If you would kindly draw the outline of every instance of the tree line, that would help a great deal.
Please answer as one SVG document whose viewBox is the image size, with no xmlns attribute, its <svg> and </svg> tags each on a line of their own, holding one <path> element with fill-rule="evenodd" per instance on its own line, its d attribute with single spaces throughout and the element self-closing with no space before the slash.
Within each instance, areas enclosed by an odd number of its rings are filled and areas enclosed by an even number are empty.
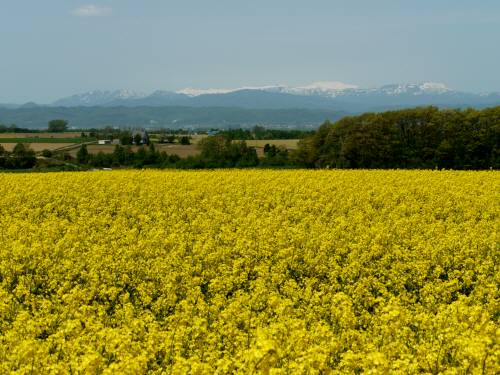
<svg viewBox="0 0 500 375">
<path fill-rule="evenodd" d="M 32 168 L 36 165 L 37 161 L 36 157 L 35 152 L 28 147 L 24 143 L 19 143 L 14 146 L 12 153 L 7 151 L 0 144 L 0 169 L 28 169 Z"/>
<path fill-rule="evenodd" d="M 44 129 L 32 129 L 19 127 L 14 124 L 8 125 L 0 124 L 0 133 L 40 133 L 45 131 L 52 132 L 64 132 L 68 130 L 68 121 L 61 119 L 55 119 L 48 122 L 48 126 L 46 130 Z"/>
<path fill-rule="evenodd" d="M 244 129 L 240 128 L 236 129 L 228 129 L 220 131 L 217 134 L 233 140 L 256 140 L 279 139 L 301 139 L 314 135 L 314 130 L 288 129 L 269 129 L 262 126 L 256 126 L 250 129 Z"/>
<path fill-rule="evenodd" d="M 232 141 L 226 137 L 217 135 L 205 138 L 199 142 L 199 154 L 182 158 L 175 154 L 167 154 L 166 152 L 157 150 L 155 144 L 151 143 L 147 146 L 140 146 L 136 151 L 129 145 L 116 145 L 112 153 L 105 153 L 101 152 L 94 154 L 89 153 L 86 145 L 81 145 L 77 153 L 75 162 L 82 166 L 101 168 L 126 167 L 141 168 L 147 167 L 162 168 L 196 169 L 219 168 L 275 167 L 293 167 L 289 155 L 289 151 L 285 148 L 267 144 L 264 148 L 264 157 L 258 157 L 256 149 L 247 145 L 245 141 Z"/>
<path fill-rule="evenodd" d="M 366 113 L 358 116 L 346 117 L 334 123 L 326 122 L 313 135 L 301 141 L 293 159 L 296 165 L 311 168 L 398 168 L 495 169 L 500 168 L 500 106 L 481 110 L 469 109 L 464 110 L 427 107 L 379 113 Z"/>
<path fill-rule="evenodd" d="M 22 128 L 18 127 L 14 124 L 8 126 L 6 125 L 0 124 L 0 134 L 3 133 L 35 133 L 42 132 L 39 130 L 33 130 L 26 128 Z"/>
</svg>

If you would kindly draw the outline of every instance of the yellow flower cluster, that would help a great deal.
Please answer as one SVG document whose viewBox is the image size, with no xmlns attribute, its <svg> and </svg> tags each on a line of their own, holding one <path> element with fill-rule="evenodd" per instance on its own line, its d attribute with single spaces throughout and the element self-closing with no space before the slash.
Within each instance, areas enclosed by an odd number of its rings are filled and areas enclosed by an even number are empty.
<svg viewBox="0 0 500 375">
<path fill-rule="evenodd" d="M 494 374 L 499 372 L 500 344 L 500 250 L 499 246 L 500 172 L 406 171 L 230 171 L 129 171 L 0 175 L 0 373 L 190 373 L 339 374 L 344 373 L 399 374 Z"/>
</svg>

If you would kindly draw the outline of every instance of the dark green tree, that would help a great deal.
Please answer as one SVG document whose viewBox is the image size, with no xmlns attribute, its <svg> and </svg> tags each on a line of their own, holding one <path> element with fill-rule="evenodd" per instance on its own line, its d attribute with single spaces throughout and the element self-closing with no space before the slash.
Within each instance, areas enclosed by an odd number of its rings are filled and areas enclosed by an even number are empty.
<svg viewBox="0 0 500 375">
<path fill-rule="evenodd" d="M 51 132 L 63 132 L 67 130 L 68 128 L 68 123 L 66 120 L 60 119 L 57 119 L 49 121 L 48 126 L 48 131 Z"/>
<path fill-rule="evenodd" d="M 14 148 L 12 154 L 12 167 L 18 169 L 28 169 L 33 167 L 36 163 L 36 159 L 35 152 L 26 146 L 22 143 L 18 143 Z"/>
<path fill-rule="evenodd" d="M 24 145 L 26 144 L 21 143 L 17 143 L 14 147 L 12 153 L 13 155 L 17 157 L 20 156 L 24 156 L 25 154 L 28 150 L 28 147 Z"/>
<path fill-rule="evenodd" d="M 132 134 L 131 136 L 130 132 L 123 132 L 120 134 L 120 138 L 119 138 L 121 145 L 131 145 L 132 143 Z"/>
<path fill-rule="evenodd" d="M 140 146 L 136 153 L 135 154 L 135 162 L 134 166 L 137 168 L 141 168 L 145 165 L 147 157 L 147 152 L 144 146 Z"/>
<path fill-rule="evenodd" d="M 52 157 L 52 151 L 47 149 L 44 149 L 42 152 L 42 156 L 48 158 Z"/>
<path fill-rule="evenodd" d="M 82 144 L 79 149 L 76 156 L 77 162 L 80 164 L 85 164 L 88 162 L 89 158 L 89 154 L 87 148 L 88 147 L 84 144 Z"/>
<path fill-rule="evenodd" d="M 231 141 L 228 137 L 216 135 L 218 136 L 210 136 L 200 141 L 199 147 L 201 151 L 200 159 L 206 166 L 211 168 L 226 167 L 245 167 L 256 166 L 259 162 L 255 148 L 251 147 L 248 147 L 245 141 Z"/>
<path fill-rule="evenodd" d="M 113 161 L 118 164 L 121 165 L 125 165 L 127 161 L 125 149 L 123 146 L 117 145 L 116 145 L 114 150 L 113 153 Z"/>
<path fill-rule="evenodd" d="M 142 143 L 142 138 L 141 134 L 138 133 L 133 136 L 133 140 L 136 145 L 141 145 Z"/>
</svg>

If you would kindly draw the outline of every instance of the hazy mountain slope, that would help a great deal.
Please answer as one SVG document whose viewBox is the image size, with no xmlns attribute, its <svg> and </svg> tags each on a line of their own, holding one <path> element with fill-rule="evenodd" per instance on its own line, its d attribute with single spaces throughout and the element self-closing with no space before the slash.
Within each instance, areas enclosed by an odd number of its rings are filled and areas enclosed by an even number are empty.
<svg viewBox="0 0 500 375">
<path fill-rule="evenodd" d="M 317 127 L 327 119 L 336 120 L 346 115 L 346 113 L 330 110 L 292 109 L 253 109 L 209 107 L 81 107 L 37 107 L 39 108 L 0 109 L 0 124 L 15 124 L 20 127 L 31 128 L 46 128 L 48 121 L 58 118 L 67 119 L 72 127 L 83 128 L 111 126 L 130 127 L 214 127 L 220 128 L 229 127 L 244 127 L 258 125 L 274 127 Z"/>
</svg>

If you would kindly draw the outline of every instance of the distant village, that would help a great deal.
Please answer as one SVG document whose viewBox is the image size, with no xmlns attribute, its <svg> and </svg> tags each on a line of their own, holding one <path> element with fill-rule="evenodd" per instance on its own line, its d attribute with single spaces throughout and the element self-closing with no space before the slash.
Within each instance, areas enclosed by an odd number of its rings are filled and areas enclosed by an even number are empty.
<svg viewBox="0 0 500 375">
<path fill-rule="evenodd" d="M 131 142 L 129 142 L 133 145 L 149 145 L 150 141 L 150 138 L 148 133 L 146 129 L 142 129 L 140 130 L 136 130 L 132 131 L 131 136 Z M 98 144 L 101 145 L 120 145 L 123 143 L 122 139 L 118 138 L 113 138 L 115 139 L 98 139 Z"/>
</svg>

